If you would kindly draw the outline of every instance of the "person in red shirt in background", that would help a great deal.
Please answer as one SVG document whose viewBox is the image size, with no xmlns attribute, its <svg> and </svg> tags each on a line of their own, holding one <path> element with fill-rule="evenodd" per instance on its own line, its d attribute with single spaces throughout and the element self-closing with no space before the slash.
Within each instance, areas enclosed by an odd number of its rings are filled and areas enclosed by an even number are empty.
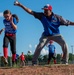
<svg viewBox="0 0 74 75">
<path fill-rule="evenodd" d="M 20 56 L 21 64 L 21 66 L 23 66 L 25 65 L 25 56 L 23 52 L 22 53 Z"/>
</svg>

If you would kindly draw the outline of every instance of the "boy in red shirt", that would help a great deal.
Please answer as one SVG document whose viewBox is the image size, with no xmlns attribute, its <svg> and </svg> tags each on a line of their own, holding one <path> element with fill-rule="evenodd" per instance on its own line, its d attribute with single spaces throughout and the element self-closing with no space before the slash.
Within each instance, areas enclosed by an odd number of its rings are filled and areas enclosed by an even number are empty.
<svg viewBox="0 0 74 75">
<path fill-rule="evenodd" d="M 23 66 L 25 65 L 25 56 L 23 52 L 22 53 L 20 56 L 21 64 L 21 66 Z"/>
</svg>

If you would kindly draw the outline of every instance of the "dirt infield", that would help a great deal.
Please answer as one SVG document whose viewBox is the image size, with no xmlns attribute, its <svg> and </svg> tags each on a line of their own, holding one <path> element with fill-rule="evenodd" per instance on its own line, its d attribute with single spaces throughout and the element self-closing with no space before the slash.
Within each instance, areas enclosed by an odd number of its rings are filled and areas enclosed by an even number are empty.
<svg viewBox="0 0 74 75">
<path fill-rule="evenodd" d="M 59 65 L 55 64 L 57 65 L 52 65 L 38 66 L 27 66 L 20 68 L 0 68 L 0 75 L 74 75 L 74 65 Z"/>
</svg>

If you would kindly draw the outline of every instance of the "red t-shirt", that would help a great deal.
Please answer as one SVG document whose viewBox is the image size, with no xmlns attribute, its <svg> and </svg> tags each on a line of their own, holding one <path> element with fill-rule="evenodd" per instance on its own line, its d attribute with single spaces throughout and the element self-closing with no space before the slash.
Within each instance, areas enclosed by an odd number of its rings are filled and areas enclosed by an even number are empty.
<svg viewBox="0 0 74 75">
<path fill-rule="evenodd" d="M 20 56 L 21 61 L 24 61 L 25 60 L 25 56 L 23 55 Z"/>
</svg>

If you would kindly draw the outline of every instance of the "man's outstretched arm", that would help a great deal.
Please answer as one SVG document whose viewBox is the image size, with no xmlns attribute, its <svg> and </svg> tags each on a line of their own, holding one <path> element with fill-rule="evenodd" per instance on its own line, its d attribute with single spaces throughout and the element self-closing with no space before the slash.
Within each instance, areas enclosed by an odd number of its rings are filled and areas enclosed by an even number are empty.
<svg viewBox="0 0 74 75">
<path fill-rule="evenodd" d="M 18 2 L 19 3 L 14 4 L 17 6 L 18 6 L 22 8 L 28 13 L 32 15 L 33 15 L 33 11 L 25 6 Z"/>
</svg>

